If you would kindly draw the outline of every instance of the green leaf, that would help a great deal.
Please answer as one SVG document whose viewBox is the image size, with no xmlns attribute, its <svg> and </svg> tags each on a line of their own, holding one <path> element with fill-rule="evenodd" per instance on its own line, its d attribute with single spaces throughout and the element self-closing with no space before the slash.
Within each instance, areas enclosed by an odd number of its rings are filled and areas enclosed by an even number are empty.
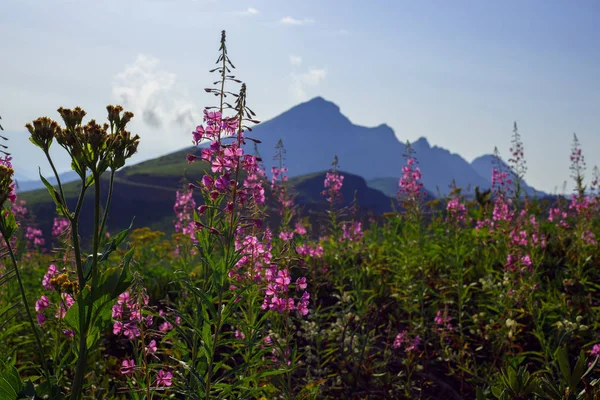
<svg viewBox="0 0 600 400">
<path fill-rule="evenodd" d="M 563 376 L 564 382 L 568 384 L 571 382 L 571 373 L 567 350 L 565 347 L 561 347 L 556 350 L 554 356 L 556 361 L 561 372 Z"/>
<path fill-rule="evenodd" d="M 120 232 L 115 238 L 105 245 L 101 252 L 97 254 L 98 259 L 97 262 L 99 263 L 107 260 L 112 252 L 116 250 L 119 245 L 123 242 L 127 235 L 132 229 L 134 219 L 131 220 L 130 226 L 126 229 Z M 93 254 L 87 255 L 87 257 L 85 262 L 83 266 L 83 271 L 86 282 L 88 280 L 91 273 L 93 262 Z"/>
<path fill-rule="evenodd" d="M 79 333 L 79 327 L 80 323 L 79 318 L 79 309 L 78 311 L 79 306 L 78 302 L 75 302 L 69 309 L 66 313 L 64 318 L 63 320 L 75 333 Z"/>
<path fill-rule="evenodd" d="M 208 352 L 209 359 L 213 357 L 215 355 L 212 355 L 213 338 L 212 334 L 211 325 L 208 321 L 203 322 L 202 330 L 202 334 L 201 336 L 204 342 L 204 346 L 203 346 L 206 350 L 207 354 Z"/>
<path fill-rule="evenodd" d="M 21 390 L 23 385 L 19 376 L 17 369 L 13 366 L 11 366 L 4 364 L 1 372 L 0 370 L 0 399 L 7 400 L 19 399 L 19 394 Z"/>
<path fill-rule="evenodd" d="M 58 215 L 63 216 L 67 216 L 66 205 L 64 202 L 64 200 L 52 185 L 42 176 L 40 167 L 39 172 L 40 178 L 44 184 L 56 205 L 56 211 Z"/>
<path fill-rule="evenodd" d="M 0 229 L 5 239 L 10 239 L 13 235 L 16 230 L 17 230 L 18 226 L 13 212 L 9 210 L 1 210 L 3 211 L 0 217 Z"/>
<path fill-rule="evenodd" d="M 88 188 L 94 183 L 94 178 L 93 174 L 91 174 L 86 178 L 85 187 Z"/>
<path fill-rule="evenodd" d="M 503 393 L 503 389 L 499 387 L 495 386 L 491 388 L 492 395 L 493 394 L 496 398 L 500 399 Z"/>
<path fill-rule="evenodd" d="M 107 269 L 104 275 L 106 278 L 97 291 L 97 297 L 108 295 L 110 299 L 116 298 L 128 288 L 131 282 L 127 280 L 128 274 L 128 268 L 134 253 L 134 248 L 131 248 L 126 254 L 123 260 L 123 266 L 120 268 L 116 267 Z"/>
<path fill-rule="evenodd" d="M 582 350 L 578 358 L 575 366 L 572 372 L 571 379 L 569 385 L 571 391 L 574 391 L 581 380 L 586 370 L 586 359 L 585 354 Z"/>
</svg>

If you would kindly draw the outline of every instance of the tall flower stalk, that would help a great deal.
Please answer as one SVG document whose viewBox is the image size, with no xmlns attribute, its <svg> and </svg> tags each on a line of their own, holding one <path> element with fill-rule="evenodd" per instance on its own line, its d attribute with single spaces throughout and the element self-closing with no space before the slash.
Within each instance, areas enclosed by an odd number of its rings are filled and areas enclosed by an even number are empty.
<svg viewBox="0 0 600 400">
<path fill-rule="evenodd" d="M 5 207 L 7 202 L 13 203 L 16 201 L 15 186 L 13 179 L 14 171 L 11 164 L 10 154 L 3 151 L 5 155 L 0 158 L 0 231 L 5 243 L 6 249 L 3 253 L 9 255 L 17 281 L 22 304 L 25 309 L 27 319 L 35 338 L 35 342 L 38 349 L 41 360 L 41 364 L 44 377 L 49 383 L 50 379 L 50 372 L 44 354 L 44 349 L 40 337 L 40 333 L 36 325 L 28 300 L 27 294 L 24 285 L 11 240 L 18 227 L 12 207 Z"/>
<path fill-rule="evenodd" d="M 518 203 L 523 191 L 524 177 L 527 170 L 527 164 L 524 155 L 524 148 L 521 136 L 518 130 L 517 123 L 514 121 L 513 130 L 513 135 L 511 141 L 511 146 L 510 150 L 511 154 L 511 158 L 508 160 L 514 177 L 513 183 L 514 189 L 515 207 Z"/>
<path fill-rule="evenodd" d="M 58 191 L 40 174 L 42 180 L 55 203 L 57 212 L 69 221 L 71 228 L 71 241 L 73 247 L 77 285 L 72 295 L 77 299 L 64 320 L 69 322 L 78 344 L 76 349 L 77 361 L 70 396 L 72 400 L 81 399 L 89 355 L 97 339 L 92 330 L 98 329 L 106 323 L 102 316 L 102 310 L 126 288 L 127 267 L 130 257 L 124 261 L 122 269 L 100 269 L 100 263 L 106 260 L 110 254 L 124 239 L 128 231 L 124 231 L 102 249 L 105 228 L 112 197 L 115 172 L 125 165 L 125 161 L 137 151 L 139 136 L 133 136 L 125 128 L 133 116 L 131 112 L 124 112 L 121 106 L 107 106 L 109 123 L 99 125 L 94 119 L 84 125 L 82 121 L 87 112 L 78 107 L 72 110 L 60 107 L 58 111 L 66 127 L 61 128 L 58 123 L 46 117 L 42 117 L 25 126 L 30 133 L 30 141 L 42 150 L 50 165 L 57 181 Z M 55 140 L 71 157 L 71 166 L 80 178 L 80 191 L 74 210 L 70 210 L 60 178 L 50 154 L 50 147 Z M 80 219 L 83 202 L 88 189 L 93 186 L 94 211 L 93 218 L 92 246 L 90 254 L 84 255 L 79 233 Z M 109 188 L 105 204 L 101 203 L 101 177 L 110 168 Z"/>
<path fill-rule="evenodd" d="M 200 190 L 203 201 L 194 214 L 196 246 L 203 271 L 197 280 L 186 277 L 182 279 L 192 296 L 198 312 L 182 316 L 183 326 L 189 327 L 189 331 L 182 329 L 181 333 L 189 345 L 190 352 L 183 361 L 190 371 L 183 383 L 185 393 L 202 398 L 223 397 L 264 393 L 265 387 L 254 387 L 254 383 L 274 374 L 258 361 L 269 349 L 264 346 L 263 327 L 269 314 L 307 313 L 308 295 L 304 281 L 294 285 L 291 280 L 284 252 L 276 253 L 271 231 L 263 225 L 265 197 L 264 176 L 259 157 L 245 153 L 244 147 L 248 141 L 259 142 L 246 135 L 252 129 L 246 124 L 259 122 L 254 119 L 254 112 L 246 105 L 247 91 L 243 82 L 238 94 L 225 89 L 226 81 L 241 82 L 230 75 L 233 65 L 228 57 L 223 31 L 217 67 L 211 72 L 217 72 L 222 79 L 214 84 L 218 87 L 205 90 L 219 97 L 218 106 L 205 108 L 204 124 L 197 127 L 193 134 L 195 143 L 209 142 L 202 148 L 200 160 L 206 168 L 206 173 L 194 187 Z M 231 368 L 238 370 L 235 379 L 227 371 Z M 228 96 L 236 97 L 233 105 L 225 101 Z M 238 357 L 245 361 L 243 365 L 236 366 Z M 188 161 L 194 162 L 198 158 L 188 155 Z M 300 299 L 293 298 L 294 291 Z"/>
<path fill-rule="evenodd" d="M 581 199 L 585 194 L 586 187 L 584 184 L 584 176 L 586 168 L 586 165 L 579 140 L 575 132 L 573 135 L 573 139 L 570 158 L 571 164 L 570 169 L 571 173 L 571 177 L 575 182 L 575 191 L 577 192 L 577 196 Z"/>
</svg>

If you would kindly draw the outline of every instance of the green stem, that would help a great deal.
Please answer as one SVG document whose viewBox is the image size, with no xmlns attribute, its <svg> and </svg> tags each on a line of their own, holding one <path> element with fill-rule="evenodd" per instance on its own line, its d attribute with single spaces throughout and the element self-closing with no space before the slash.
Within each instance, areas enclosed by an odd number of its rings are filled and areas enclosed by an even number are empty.
<svg viewBox="0 0 600 400">
<path fill-rule="evenodd" d="M 215 329 L 212 348 L 208 365 L 207 377 L 206 382 L 206 399 L 210 400 L 211 383 L 213 372 L 213 367 L 214 355 L 216 351 L 218 336 L 221 327 L 222 317 L 221 307 L 223 294 L 223 289 L 220 284 L 219 289 L 219 297 L 217 305 L 217 323 Z"/>
<path fill-rule="evenodd" d="M 110 176 L 108 193 L 107 197 L 106 204 L 99 232 L 100 238 L 104 237 L 104 231 L 106 227 L 107 218 L 109 211 L 113 192 L 115 171 L 111 169 L 111 174 Z"/>
<path fill-rule="evenodd" d="M 82 178 L 82 187 L 72 224 L 73 230 L 72 234 L 76 256 L 77 267 L 80 285 L 80 293 L 78 301 L 78 307 L 80 323 L 79 324 L 79 352 L 75 375 L 72 388 L 71 396 L 71 400 L 76 400 L 81 397 L 83 386 L 83 382 L 87 360 L 87 336 L 91 319 L 91 314 L 93 309 L 92 304 L 88 305 L 87 315 L 83 302 L 83 294 L 86 282 L 81 261 L 81 252 L 78 234 L 78 218 L 82 206 L 85 189 L 85 180 Z M 93 259 L 91 268 L 92 280 L 90 298 L 93 298 L 93 291 L 97 281 L 96 264 L 97 264 L 99 215 L 100 195 L 98 176 L 95 173 L 94 180 L 95 187 L 94 222 L 93 244 L 92 255 Z"/>
<path fill-rule="evenodd" d="M 48 151 L 44 151 L 44 152 L 56 178 L 59 191 L 60 194 L 63 202 L 65 202 L 65 207 L 66 205 L 66 200 L 64 194 L 63 189 L 59 175 L 52 160 Z"/>
<path fill-rule="evenodd" d="M 50 380 L 50 375 L 49 371 L 44 355 L 44 351 L 39 334 L 34 322 L 33 315 L 30 308 L 28 304 L 26 293 L 22 281 L 16 258 L 9 240 L 3 232 L 2 235 L 6 243 L 9 253 L 14 269 L 17 279 L 22 299 L 29 321 L 32 330 L 33 330 L 37 346 L 40 353 L 41 361 L 45 376 L 48 381 Z"/>
</svg>

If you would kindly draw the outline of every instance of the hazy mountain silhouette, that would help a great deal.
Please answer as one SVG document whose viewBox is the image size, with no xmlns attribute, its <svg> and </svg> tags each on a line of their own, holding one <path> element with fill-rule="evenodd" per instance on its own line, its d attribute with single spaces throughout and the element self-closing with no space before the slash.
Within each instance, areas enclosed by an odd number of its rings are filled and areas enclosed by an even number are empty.
<svg viewBox="0 0 600 400">
<path fill-rule="evenodd" d="M 28 179 L 17 175 L 15 176 L 17 183 L 17 193 L 29 191 L 44 188 L 44 184 L 42 183 L 41 179 Z M 60 174 L 61 183 L 66 183 L 74 181 L 80 178 L 75 171 L 68 171 Z M 49 176 L 45 177 L 52 185 L 56 185 L 57 183 L 55 176 Z"/>
<path fill-rule="evenodd" d="M 489 185 L 491 185 L 492 170 L 497 167 L 494 155 L 489 154 L 478 157 L 471 162 L 471 166 L 483 177 L 489 180 Z M 538 191 L 530 186 L 524 181 L 522 187 L 523 194 L 527 194 L 529 196 L 533 196 L 537 194 L 539 196 L 543 196 L 547 195 L 544 192 Z M 508 165 L 502 160 L 500 160 L 503 170 L 513 172 Z"/>
<path fill-rule="evenodd" d="M 390 196 L 397 190 L 397 185 L 405 160 L 403 156 L 406 150 L 405 144 L 398 139 L 392 129 L 384 124 L 374 127 L 367 127 L 355 125 L 342 113 L 337 105 L 320 97 L 311 100 L 296 106 L 268 121 L 259 124 L 248 135 L 261 141 L 258 149 L 269 172 L 272 166 L 277 164 L 273 159 L 278 141 L 282 139 L 286 152 L 285 164 L 288 168 L 289 176 L 303 175 L 329 168 L 334 156 L 338 156 L 341 169 L 364 178 L 369 183 L 378 182 L 375 187 Z M 447 194 L 453 178 L 456 185 L 463 188 L 463 192 L 473 192 L 475 185 L 483 189 L 491 187 L 491 172 L 484 163 L 471 164 L 459 155 L 437 146 L 431 146 L 424 137 L 411 144 L 422 172 L 425 190 L 433 194 Z M 246 149 L 251 153 L 253 144 L 249 142 Z"/>
<path fill-rule="evenodd" d="M 290 177 L 305 175 L 329 169 L 335 155 L 339 156 L 339 169 L 362 177 L 367 181 L 369 186 L 382 191 L 389 196 L 395 196 L 398 182 L 405 160 L 406 147 L 389 126 L 384 124 L 374 127 L 366 127 L 353 124 L 347 117 L 343 115 L 337 105 L 319 96 L 295 106 L 272 119 L 258 125 L 246 135 L 261 140 L 258 149 L 268 172 L 272 166 L 279 164 L 272 159 L 276 153 L 275 147 L 281 138 L 286 151 L 285 162 Z M 475 186 L 485 189 L 491 187 L 492 156 L 488 155 L 481 156 L 470 163 L 459 155 L 437 146 L 431 146 L 426 138 L 421 138 L 411 144 L 422 172 L 424 188 L 433 196 L 448 194 L 453 179 L 457 187 L 462 187 L 464 194 L 472 194 Z M 38 180 L 20 180 L 18 191 L 22 192 L 44 187 Z M 77 179 L 73 171 L 64 174 L 61 179 L 67 182 Z M 248 141 L 245 150 L 250 153 L 254 153 L 254 142 Z M 530 195 L 534 194 L 534 189 L 525 184 L 525 191 Z M 54 179 L 49 177 L 50 182 L 55 184 Z"/>
</svg>

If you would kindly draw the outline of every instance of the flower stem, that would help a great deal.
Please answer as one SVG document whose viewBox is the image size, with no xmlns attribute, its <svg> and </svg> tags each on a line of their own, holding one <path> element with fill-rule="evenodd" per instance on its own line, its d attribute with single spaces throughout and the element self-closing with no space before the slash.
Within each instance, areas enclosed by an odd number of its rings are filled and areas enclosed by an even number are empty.
<svg viewBox="0 0 600 400">
<path fill-rule="evenodd" d="M 39 334 L 34 322 L 33 315 L 30 308 L 28 304 L 27 298 L 15 255 L 9 240 L 2 232 L 2 235 L 6 243 L 7 247 L 13 266 L 18 283 L 23 303 L 32 329 L 34 333 L 35 339 L 39 350 L 43 368 L 46 379 L 50 380 L 50 375 L 46 360 L 44 357 L 44 351 Z"/>
</svg>

